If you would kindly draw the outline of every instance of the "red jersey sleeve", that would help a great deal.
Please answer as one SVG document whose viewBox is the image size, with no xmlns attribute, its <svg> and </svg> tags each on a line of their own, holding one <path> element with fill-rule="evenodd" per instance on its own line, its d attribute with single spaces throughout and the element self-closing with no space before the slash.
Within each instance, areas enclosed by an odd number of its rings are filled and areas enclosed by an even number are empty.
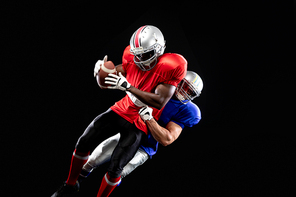
<svg viewBox="0 0 296 197">
<path fill-rule="evenodd" d="M 176 86 L 177 88 L 177 86 L 181 80 L 185 77 L 187 70 L 187 62 L 185 58 L 181 55 L 173 53 L 166 53 L 159 58 L 159 64 L 161 64 L 160 68 L 163 69 L 166 74 L 165 75 L 165 79 L 163 83 L 164 83 Z"/>
<path fill-rule="evenodd" d="M 173 72 L 172 76 L 173 76 L 172 78 L 164 82 L 164 83 L 176 86 L 177 88 L 177 86 L 180 82 L 185 76 L 187 71 L 187 64 L 185 65 L 181 65 L 176 68 Z"/>
</svg>

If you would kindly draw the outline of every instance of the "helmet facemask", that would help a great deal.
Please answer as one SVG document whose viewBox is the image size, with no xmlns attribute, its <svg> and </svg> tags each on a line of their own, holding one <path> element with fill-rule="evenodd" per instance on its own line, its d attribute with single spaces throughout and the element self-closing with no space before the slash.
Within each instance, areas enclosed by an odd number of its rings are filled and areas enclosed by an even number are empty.
<svg viewBox="0 0 296 197">
<path fill-rule="evenodd" d="M 176 88 L 175 96 L 184 104 L 185 104 L 190 101 L 199 96 L 200 93 L 197 91 L 193 84 L 192 84 L 187 80 L 184 78 L 178 85 L 177 90 Z"/>
<path fill-rule="evenodd" d="M 150 70 L 156 65 L 158 57 L 163 54 L 165 47 L 163 47 L 159 44 L 155 43 L 151 48 L 145 50 L 141 47 L 135 48 L 130 52 L 134 55 L 134 61 L 137 66 L 143 71 L 148 71 Z"/>
</svg>

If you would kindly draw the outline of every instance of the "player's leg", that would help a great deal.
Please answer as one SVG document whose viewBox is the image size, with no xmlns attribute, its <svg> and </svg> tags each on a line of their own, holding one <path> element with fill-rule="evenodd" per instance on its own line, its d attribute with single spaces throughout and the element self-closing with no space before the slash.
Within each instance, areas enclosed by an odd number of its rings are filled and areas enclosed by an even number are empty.
<svg viewBox="0 0 296 197">
<path fill-rule="evenodd" d="M 94 151 L 93 151 L 89 157 L 88 161 L 85 163 L 80 174 L 79 178 L 79 182 L 84 179 L 88 177 L 88 176 L 92 171 L 92 170 L 105 163 L 106 162 L 110 161 L 113 151 L 118 143 L 118 142 L 120 138 L 120 133 L 117 134 L 107 139 L 97 146 Z"/>
<path fill-rule="evenodd" d="M 127 176 L 128 175 L 138 167 L 148 160 L 149 156 L 145 151 L 140 148 L 139 148 L 137 152 L 131 161 L 124 167 L 121 175 L 121 179 Z"/>
<path fill-rule="evenodd" d="M 117 114 L 110 109 L 96 117 L 90 124 L 82 135 L 78 140 L 77 144 L 72 157 L 71 162 L 69 173 L 66 183 L 56 192 L 51 197 L 61 196 L 66 193 L 70 193 L 71 187 L 73 191 L 79 190 L 79 185 L 77 181 L 80 173 L 83 166 L 86 162 L 88 158 L 89 152 L 99 143 L 111 136 L 116 134 L 117 129 L 112 129 L 114 126 L 114 124 L 120 124 L 124 119 L 117 115 Z M 67 186 L 68 190 L 65 190 L 65 186 Z M 108 127 L 108 132 L 105 131 Z"/>
<path fill-rule="evenodd" d="M 133 124 L 129 124 L 127 128 L 123 131 L 121 133 L 121 137 L 118 144 L 113 152 L 111 159 L 110 165 L 107 172 L 102 181 L 97 197 L 107 197 L 120 182 L 121 178 L 121 174 L 124 167 L 134 156 L 139 148 L 142 139 L 145 134 L 144 132 L 136 128 Z"/>
<path fill-rule="evenodd" d="M 99 166 L 105 163 L 106 162 L 110 161 L 111 155 L 116 146 L 117 145 L 120 138 L 120 134 L 119 133 L 114 136 L 111 137 L 104 141 L 99 145 L 96 148 L 91 154 L 87 162 L 83 167 L 79 177 L 78 179 L 79 183 L 80 183 L 89 176 L 92 171 Z M 140 148 L 139 148 L 137 152 L 131 161 L 124 167 L 121 175 L 121 179 L 128 175 L 129 174 L 139 166 L 143 164 L 144 162 L 148 160 L 149 156 L 145 151 Z"/>
<path fill-rule="evenodd" d="M 106 140 L 99 145 L 92 153 L 89 157 L 89 158 L 87 162 L 83 167 L 78 180 L 80 184 L 84 179 L 88 177 L 93 170 L 94 169 L 101 165 L 110 160 L 111 156 L 112 153 L 115 147 L 118 143 L 120 137 L 120 133 L 116 135 L 111 137 Z M 143 150 L 140 147 L 137 152 L 131 161 L 124 167 L 121 175 L 121 179 L 125 177 L 149 159 L 149 155 Z"/>
<path fill-rule="evenodd" d="M 114 122 L 112 121 L 116 121 L 116 114 L 110 109 L 96 117 L 89 125 L 84 132 L 80 138 L 79 138 L 75 148 L 76 148 L 72 157 L 70 169 L 69 174 L 67 181 L 66 180 L 67 185 L 75 185 L 80 173 L 83 166 L 86 162 L 88 160 L 88 156 L 90 152 L 95 146 L 98 143 L 100 143 L 105 139 L 115 134 L 112 129 L 109 129 L 107 133 L 105 128 L 110 128 Z"/>
</svg>

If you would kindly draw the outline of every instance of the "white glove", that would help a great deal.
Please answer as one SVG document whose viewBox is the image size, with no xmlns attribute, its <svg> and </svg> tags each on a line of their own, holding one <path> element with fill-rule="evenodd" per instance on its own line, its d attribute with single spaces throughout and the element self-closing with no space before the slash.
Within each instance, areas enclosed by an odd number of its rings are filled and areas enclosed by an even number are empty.
<svg viewBox="0 0 296 197">
<path fill-rule="evenodd" d="M 106 54 L 103 60 L 98 60 L 95 65 L 94 70 L 94 77 L 96 77 L 96 76 L 100 70 L 101 65 L 103 65 L 107 60 L 108 56 Z"/>
<path fill-rule="evenodd" d="M 151 120 L 153 117 L 152 115 L 153 109 L 147 106 L 144 106 L 146 107 L 142 107 L 139 111 L 139 114 L 144 122 L 147 120 Z"/>
<path fill-rule="evenodd" d="M 131 85 L 130 84 L 126 79 L 121 73 L 122 72 L 119 72 L 119 76 L 118 76 L 114 74 L 108 74 L 108 77 L 105 78 L 105 82 L 106 84 L 110 84 L 112 86 L 107 86 L 108 89 L 118 89 L 124 91 L 125 91 L 129 88 L 130 88 Z"/>
</svg>

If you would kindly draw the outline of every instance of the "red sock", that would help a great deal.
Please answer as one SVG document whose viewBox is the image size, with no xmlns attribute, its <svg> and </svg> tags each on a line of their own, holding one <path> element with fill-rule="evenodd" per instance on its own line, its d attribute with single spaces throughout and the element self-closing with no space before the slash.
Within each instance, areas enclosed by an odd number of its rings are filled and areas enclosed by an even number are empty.
<svg viewBox="0 0 296 197">
<path fill-rule="evenodd" d="M 88 159 L 89 152 L 87 153 L 77 152 L 76 149 L 75 149 L 72 157 L 70 169 L 68 178 L 66 182 L 67 185 L 75 185 L 80 173 L 83 166 L 87 161 Z"/>
<path fill-rule="evenodd" d="M 103 179 L 102 180 L 102 181 L 99 191 L 97 195 L 97 197 L 108 197 L 115 188 L 119 183 L 121 179 L 121 176 L 117 178 L 111 178 L 108 173 L 106 173 Z"/>
</svg>

